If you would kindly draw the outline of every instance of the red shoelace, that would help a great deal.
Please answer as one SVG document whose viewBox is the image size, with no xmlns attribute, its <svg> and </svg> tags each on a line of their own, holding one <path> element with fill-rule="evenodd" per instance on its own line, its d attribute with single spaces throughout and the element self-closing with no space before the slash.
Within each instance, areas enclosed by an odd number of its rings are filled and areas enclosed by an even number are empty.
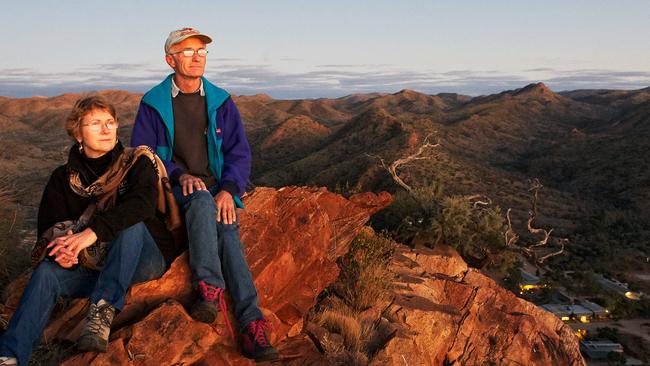
<svg viewBox="0 0 650 366">
<path fill-rule="evenodd" d="M 199 289 L 204 300 L 212 303 L 217 302 L 221 313 L 223 314 L 225 322 L 228 328 L 232 338 L 235 339 L 234 333 L 231 325 L 229 320 L 228 313 L 227 305 L 223 297 L 223 291 L 221 288 L 217 288 L 208 284 L 203 281 L 199 281 Z"/>
<path fill-rule="evenodd" d="M 265 348 L 269 347 L 268 339 L 265 334 L 264 330 L 271 330 L 272 326 L 268 320 L 264 319 L 257 319 L 259 320 L 252 321 L 247 327 L 249 333 L 253 335 L 254 341 L 262 347 Z"/>
</svg>

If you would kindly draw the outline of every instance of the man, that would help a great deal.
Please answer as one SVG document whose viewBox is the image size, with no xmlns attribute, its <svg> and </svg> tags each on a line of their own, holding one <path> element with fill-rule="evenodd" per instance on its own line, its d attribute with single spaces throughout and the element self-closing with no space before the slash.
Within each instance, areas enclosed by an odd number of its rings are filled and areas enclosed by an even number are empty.
<svg viewBox="0 0 650 366">
<path fill-rule="evenodd" d="M 251 166 L 251 153 L 238 110 L 229 94 L 203 78 L 207 53 L 206 45 L 213 41 L 209 36 L 189 27 L 171 32 L 165 43 L 165 59 L 174 72 L 143 96 L 134 124 L 131 145 L 148 145 L 160 156 L 169 174 L 175 196 L 184 215 L 187 229 L 190 267 L 193 275 L 193 285 L 200 295 L 190 312 L 191 316 L 198 321 L 213 323 L 220 309 L 229 328 L 226 305 L 222 297 L 224 289 L 228 289 L 234 304 L 236 318 L 240 326 L 242 354 L 257 361 L 277 358 L 277 352 L 270 344 L 265 332 L 270 324 L 263 317 L 258 305 L 258 297 L 251 274 L 243 254 L 235 207 L 244 208 L 239 198 L 244 193 Z"/>
</svg>

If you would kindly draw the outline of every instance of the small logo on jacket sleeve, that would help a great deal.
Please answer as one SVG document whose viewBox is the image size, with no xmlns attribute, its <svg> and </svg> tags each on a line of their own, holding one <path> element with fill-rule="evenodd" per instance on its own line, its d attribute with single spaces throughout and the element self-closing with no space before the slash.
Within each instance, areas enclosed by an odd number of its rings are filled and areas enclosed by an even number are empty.
<svg viewBox="0 0 650 366">
<path fill-rule="evenodd" d="M 221 134 L 222 132 L 223 131 L 219 128 L 216 128 L 216 134 Z"/>
</svg>

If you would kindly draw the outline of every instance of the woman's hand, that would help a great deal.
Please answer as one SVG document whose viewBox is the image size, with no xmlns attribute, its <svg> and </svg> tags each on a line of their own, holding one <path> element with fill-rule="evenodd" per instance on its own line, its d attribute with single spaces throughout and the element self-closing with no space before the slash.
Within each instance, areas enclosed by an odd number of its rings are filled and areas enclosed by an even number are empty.
<svg viewBox="0 0 650 366">
<path fill-rule="evenodd" d="M 55 262 L 57 262 L 61 267 L 65 268 L 69 268 L 77 264 L 78 262 L 78 257 L 75 257 L 71 251 L 66 248 L 62 248 L 56 253 L 55 258 Z"/>
<path fill-rule="evenodd" d="M 71 251 L 60 243 L 59 242 L 57 246 L 57 242 L 56 238 L 53 242 L 49 243 L 47 247 L 56 246 L 50 253 L 51 256 L 53 252 L 55 256 L 55 260 L 62 268 L 69 268 L 78 263 L 78 258 L 74 256 L 73 252 Z M 69 236 L 74 233 L 69 229 L 66 235 Z"/>
<path fill-rule="evenodd" d="M 47 248 L 54 247 L 49 253 L 50 256 L 55 255 L 60 252 L 62 257 L 61 261 L 66 262 L 70 260 L 70 255 L 76 261 L 79 254 L 82 250 L 90 246 L 96 242 L 97 236 L 91 228 L 87 228 L 84 230 L 75 234 L 70 231 L 65 235 L 57 238 L 48 244 Z M 60 265 L 62 263 L 57 260 Z"/>
</svg>

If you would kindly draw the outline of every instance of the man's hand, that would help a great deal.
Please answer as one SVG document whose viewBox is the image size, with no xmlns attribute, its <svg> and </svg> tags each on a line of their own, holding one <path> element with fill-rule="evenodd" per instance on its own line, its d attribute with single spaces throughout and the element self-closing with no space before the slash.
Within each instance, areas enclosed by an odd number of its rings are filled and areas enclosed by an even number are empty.
<svg viewBox="0 0 650 366">
<path fill-rule="evenodd" d="M 97 239 L 95 232 L 91 228 L 87 228 L 80 233 L 74 234 L 70 231 L 65 235 L 57 238 L 48 244 L 47 248 L 54 247 L 49 253 L 49 256 L 56 255 L 56 261 L 63 266 L 62 262 L 77 261 L 78 256 L 81 251 L 95 243 Z M 62 259 L 57 260 L 61 255 Z M 61 254 L 57 255 L 58 252 L 62 252 Z"/>
<path fill-rule="evenodd" d="M 225 191 L 220 191 L 214 198 L 215 203 L 217 211 L 216 215 L 217 219 L 217 223 L 223 221 L 224 224 L 231 224 L 236 221 L 236 217 L 235 210 L 234 200 L 232 196 L 229 192 Z"/>
<path fill-rule="evenodd" d="M 191 194 L 196 190 L 208 190 L 204 183 L 201 179 L 190 174 L 184 173 L 179 178 L 179 183 L 182 188 L 182 192 L 184 196 Z"/>
</svg>

